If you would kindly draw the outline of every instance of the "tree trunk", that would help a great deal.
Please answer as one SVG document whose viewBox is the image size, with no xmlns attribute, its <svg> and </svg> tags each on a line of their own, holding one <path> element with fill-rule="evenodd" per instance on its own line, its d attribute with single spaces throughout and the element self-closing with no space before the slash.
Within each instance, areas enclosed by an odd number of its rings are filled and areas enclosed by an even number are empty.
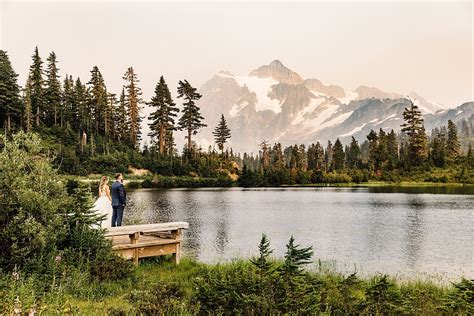
<svg viewBox="0 0 474 316">
<path fill-rule="evenodd" d="M 188 151 L 190 154 L 192 142 L 191 139 L 191 135 L 192 133 L 190 129 L 188 129 Z"/>
<path fill-rule="evenodd" d="M 37 107 L 36 110 L 36 126 L 39 127 L 40 123 L 40 114 L 39 107 Z"/>
<path fill-rule="evenodd" d="M 10 132 L 11 128 L 11 116 L 9 112 L 7 115 L 7 131 Z"/>
<path fill-rule="evenodd" d="M 160 155 L 163 155 L 164 151 L 165 139 L 165 134 L 164 125 L 162 124 L 160 125 L 159 138 L 159 149 Z"/>
</svg>

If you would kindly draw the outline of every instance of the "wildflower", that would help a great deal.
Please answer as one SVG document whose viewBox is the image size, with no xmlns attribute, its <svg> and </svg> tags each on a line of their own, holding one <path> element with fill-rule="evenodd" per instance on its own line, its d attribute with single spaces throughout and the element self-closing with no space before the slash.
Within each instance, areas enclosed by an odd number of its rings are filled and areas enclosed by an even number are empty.
<svg viewBox="0 0 474 316">
<path fill-rule="evenodd" d="M 61 262 L 62 258 L 60 255 L 57 255 L 55 258 L 55 262 L 57 263 Z"/>
</svg>

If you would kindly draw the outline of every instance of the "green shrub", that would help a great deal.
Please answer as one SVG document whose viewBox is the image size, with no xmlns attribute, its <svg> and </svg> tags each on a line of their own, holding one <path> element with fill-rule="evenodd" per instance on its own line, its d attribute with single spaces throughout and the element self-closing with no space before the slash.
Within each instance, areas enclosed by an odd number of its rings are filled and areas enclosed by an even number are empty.
<svg viewBox="0 0 474 316">
<path fill-rule="evenodd" d="M 349 175 L 345 173 L 341 172 L 327 172 L 329 173 L 325 173 L 323 177 L 323 182 L 326 183 L 349 183 L 352 181 L 352 177 Z"/>
<path fill-rule="evenodd" d="M 153 183 L 151 179 L 147 178 L 148 179 L 143 180 L 141 184 L 142 188 L 151 188 L 153 187 Z"/>
<path fill-rule="evenodd" d="M 447 293 L 444 302 L 442 309 L 449 313 L 463 315 L 474 315 L 474 280 L 463 279 L 459 282 L 453 284 L 453 289 Z"/>
</svg>

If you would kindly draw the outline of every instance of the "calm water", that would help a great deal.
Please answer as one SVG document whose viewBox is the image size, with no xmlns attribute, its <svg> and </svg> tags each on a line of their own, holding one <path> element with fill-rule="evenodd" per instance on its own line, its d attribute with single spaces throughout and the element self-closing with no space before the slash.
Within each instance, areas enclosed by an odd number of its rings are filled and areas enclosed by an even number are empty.
<svg viewBox="0 0 474 316">
<path fill-rule="evenodd" d="M 343 272 L 359 271 L 362 275 L 384 272 L 404 278 L 423 277 L 446 281 L 464 276 L 474 278 L 474 191 L 461 188 L 380 188 L 343 188 L 203 189 L 138 190 L 129 192 L 130 202 L 126 210 L 125 221 L 129 224 L 181 221 L 189 221 L 190 227 L 185 233 L 184 253 L 205 262 L 218 262 L 240 257 L 249 257 L 256 254 L 256 247 L 263 232 L 269 236 L 277 257 L 283 256 L 288 239 L 292 234 L 300 245 L 314 247 L 316 262 L 319 258 L 324 264 Z"/>
</svg>

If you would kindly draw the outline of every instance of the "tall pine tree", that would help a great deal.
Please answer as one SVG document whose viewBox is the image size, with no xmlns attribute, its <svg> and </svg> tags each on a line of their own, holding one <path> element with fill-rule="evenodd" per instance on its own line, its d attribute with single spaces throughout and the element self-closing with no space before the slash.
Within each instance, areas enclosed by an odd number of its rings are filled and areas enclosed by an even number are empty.
<svg viewBox="0 0 474 316">
<path fill-rule="evenodd" d="M 57 125 L 58 121 L 58 115 L 61 111 L 61 86 L 59 81 L 59 77 L 57 64 L 56 55 L 53 50 L 47 59 L 46 79 L 45 96 L 45 104 L 46 108 L 45 113 L 45 119 L 47 123 Z"/>
<path fill-rule="evenodd" d="M 426 160 L 428 154 L 427 147 L 427 138 L 423 124 L 423 120 L 421 112 L 411 99 L 410 101 L 410 107 L 406 108 L 403 113 L 404 123 L 400 126 L 402 127 L 401 131 L 406 133 L 408 137 L 409 156 L 410 160 L 409 160 L 412 165 L 416 165 Z"/>
<path fill-rule="evenodd" d="M 129 134 L 128 116 L 126 102 L 125 89 L 123 88 L 119 99 L 119 103 L 116 112 L 115 122 L 116 126 L 115 128 L 118 141 L 121 142 L 126 141 Z"/>
<path fill-rule="evenodd" d="M 220 121 L 213 132 L 213 133 L 215 140 L 216 143 L 223 156 L 224 147 L 225 143 L 231 138 L 231 132 L 227 125 L 227 123 L 223 114 L 222 113 Z"/>
<path fill-rule="evenodd" d="M 178 109 L 172 99 L 171 94 L 162 75 L 155 88 L 155 93 L 148 105 L 157 109 L 147 118 L 152 122 L 149 124 L 151 132 L 148 134 L 154 139 L 158 139 L 160 154 L 164 154 L 166 150 L 166 138 L 169 131 L 175 130 L 175 123 L 174 119 L 177 115 Z"/>
<path fill-rule="evenodd" d="M 200 94 L 196 92 L 197 89 L 191 86 L 191 84 L 186 80 L 183 81 L 179 81 L 178 92 L 178 98 L 183 98 L 184 100 L 182 114 L 178 122 L 180 130 L 185 130 L 187 133 L 187 144 L 188 152 L 192 147 L 192 135 L 196 135 L 200 128 L 208 126 L 203 123 L 204 118 L 200 112 L 200 108 L 194 103 L 201 98 Z"/>
<path fill-rule="evenodd" d="M 338 171 L 343 169 L 344 167 L 344 160 L 345 156 L 342 144 L 338 138 L 335 143 L 333 149 L 333 162 L 334 170 Z"/>
<path fill-rule="evenodd" d="M 31 87 L 30 93 L 30 97 L 32 109 L 35 117 L 35 125 L 38 127 L 41 123 L 41 121 L 44 116 L 45 106 L 44 91 L 44 87 L 43 70 L 42 65 L 43 63 L 39 54 L 38 47 L 35 47 L 34 53 L 32 57 L 33 62 L 30 67 L 29 74 L 30 87 Z"/>
<path fill-rule="evenodd" d="M 23 126 L 24 130 L 28 133 L 32 130 L 33 122 L 33 116 L 31 100 L 31 83 L 29 79 L 28 79 L 25 85 L 25 87 L 23 91 L 23 101 L 24 105 L 23 112 Z"/>
<path fill-rule="evenodd" d="M 88 81 L 90 98 L 89 99 L 89 109 L 91 112 L 90 119 L 88 123 L 88 128 L 90 133 L 92 138 L 92 133 L 97 134 L 103 135 L 105 131 L 105 124 L 104 124 L 107 105 L 108 104 L 106 86 L 102 75 L 98 67 L 94 66 L 90 73 L 91 73 L 91 78 L 89 82 Z"/>
<path fill-rule="evenodd" d="M 355 168 L 359 167 L 360 163 L 360 159 L 361 153 L 360 148 L 357 141 L 354 137 L 352 137 L 351 142 L 348 149 L 347 158 L 347 163 L 349 168 Z"/>
<path fill-rule="evenodd" d="M 460 151 L 460 144 L 457 135 L 457 128 L 455 124 L 450 120 L 448 120 L 448 136 L 447 143 L 448 155 L 451 160 L 455 160 L 459 155 Z"/>
<path fill-rule="evenodd" d="M 126 100 L 128 119 L 129 127 L 128 125 L 129 138 L 130 144 L 132 148 L 138 148 L 140 143 L 141 137 L 141 131 L 140 124 L 142 120 L 140 116 L 141 106 L 140 106 L 143 102 L 140 96 L 142 94 L 141 90 L 138 86 L 139 81 L 133 67 L 129 67 L 123 77 L 123 79 L 128 83 L 124 86 L 126 93 Z"/>
<path fill-rule="evenodd" d="M 12 66 L 6 51 L 0 50 L 0 126 L 9 132 L 12 128 L 12 121 L 20 121 L 21 117 L 20 102 L 20 89 L 17 83 L 17 78 L 18 76 L 15 72 Z"/>
</svg>

